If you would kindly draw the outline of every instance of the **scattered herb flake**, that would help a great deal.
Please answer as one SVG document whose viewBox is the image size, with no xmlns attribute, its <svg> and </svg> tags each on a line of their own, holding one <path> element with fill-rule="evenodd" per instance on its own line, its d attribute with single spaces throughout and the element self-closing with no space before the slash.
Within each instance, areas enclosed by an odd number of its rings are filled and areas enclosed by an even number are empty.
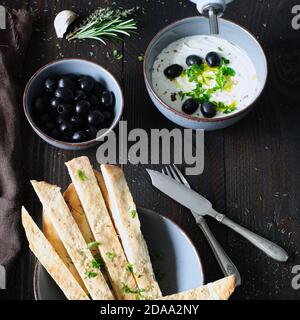
<svg viewBox="0 0 300 320">
<path fill-rule="evenodd" d="M 133 264 L 129 263 L 128 262 L 126 270 L 129 272 L 133 272 Z"/>
<path fill-rule="evenodd" d="M 140 61 L 140 62 L 144 61 L 144 55 L 142 54 L 138 56 L 138 61 Z"/>
<path fill-rule="evenodd" d="M 78 170 L 77 174 L 78 172 L 78 177 L 79 177 L 81 181 L 83 181 L 87 180 L 87 177 L 84 171 L 80 170 Z"/>
<path fill-rule="evenodd" d="M 96 241 L 91 241 L 93 242 L 89 242 L 87 245 L 87 248 L 91 250 L 99 246 L 100 244 L 101 246 L 101 243 Z"/>
<path fill-rule="evenodd" d="M 108 252 L 107 254 L 106 252 L 106 255 L 111 262 L 113 262 L 114 258 L 116 257 L 116 253 L 112 252 Z"/>
<path fill-rule="evenodd" d="M 95 278 L 98 274 L 95 272 L 90 271 L 86 271 L 85 274 L 86 277 L 89 278 Z"/>
<path fill-rule="evenodd" d="M 121 60 L 123 58 L 123 54 L 119 51 L 115 49 L 114 51 L 113 49 L 113 54 L 114 58 L 118 59 L 116 60 Z"/>
<path fill-rule="evenodd" d="M 222 51 L 224 50 L 220 47 L 218 47 L 219 52 L 220 51 Z"/>
<path fill-rule="evenodd" d="M 101 270 L 99 271 L 103 271 L 105 267 L 105 265 L 103 261 L 101 260 L 103 259 L 98 258 L 94 258 L 92 261 L 92 267 Z"/>
<path fill-rule="evenodd" d="M 136 218 L 137 214 L 137 213 L 136 209 L 132 209 L 134 210 L 131 210 L 131 215 L 132 219 Z"/>
<path fill-rule="evenodd" d="M 122 290 L 124 293 L 137 294 L 138 299 L 143 300 L 141 299 L 145 299 L 144 295 L 141 293 L 145 292 L 145 289 L 140 289 L 138 288 L 134 289 L 130 289 L 127 285 L 123 283 L 122 286 L 123 284 Z"/>
</svg>

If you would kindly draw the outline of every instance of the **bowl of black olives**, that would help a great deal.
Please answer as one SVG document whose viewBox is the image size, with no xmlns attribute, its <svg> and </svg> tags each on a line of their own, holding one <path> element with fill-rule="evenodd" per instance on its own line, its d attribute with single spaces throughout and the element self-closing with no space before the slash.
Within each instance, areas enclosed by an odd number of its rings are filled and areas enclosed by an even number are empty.
<svg viewBox="0 0 300 320">
<path fill-rule="evenodd" d="M 92 62 L 80 59 L 64 59 L 47 64 L 38 70 L 31 78 L 27 84 L 24 92 L 23 101 L 24 112 L 32 128 L 43 140 L 56 147 L 69 150 L 78 150 L 91 147 L 99 143 L 117 124 L 122 114 L 124 103 L 122 91 L 116 79 L 104 68 Z"/>
</svg>

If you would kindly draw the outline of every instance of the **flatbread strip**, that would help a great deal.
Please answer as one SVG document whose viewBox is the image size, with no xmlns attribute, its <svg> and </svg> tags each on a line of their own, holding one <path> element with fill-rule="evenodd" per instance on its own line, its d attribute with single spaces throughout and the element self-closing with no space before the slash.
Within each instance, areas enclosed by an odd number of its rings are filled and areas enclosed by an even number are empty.
<svg viewBox="0 0 300 320">
<path fill-rule="evenodd" d="M 90 226 L 95 239 L 99 244 L 98 248 L 106 267 L 112 287 L 118 299 L 132 300 L 137 298 L 137 295 L 129 292 L 136 290 L 136 283 L 133 275 L 130 270 L 128 262 L 108 211 L 92 167 L 87 157 L 78 157 L 66 163 L 70 175 Z M 125 290 L 127 286 L 130 290 Z"/>
<path fill-rule="evenodd" d="M 65 295 L 69 300 L 89 300 L 88 296 L 80 286 L 68 269 L 64 263 L 55 250 L 34 222 L 29 214 L 23 206 L 22 208 L 22 222 L 29 244 L 31 250 L 37 258 L 54 280 L 61 289 Z"/>
<path fill-rule="evenodd" d="M 45 212 L 50 219 L 55 229 L 63 243 L 75 266 L 83 281 L 91 296 L 95 300 L 113 300 L 114 298 L 112 293 L 100 270 L 93 267 L 93 263 L 94 259 L 73 217 L 72 216 L 68 207 L 64 200 L 59 187 L 42 182 L 32 181 L 31 182 L 39 198 L 43 205 Z"/>
<path fill-rule="evenodd" d="M 43 228 L 43 232 L 47 239 L 51 243 L 74 277 L 87 294 L 88 292 L 85 286 L 70 257 L 51 222 L 51 221 L 43 211 L 42 222 Z M 73 184 L 70 184 L 66 190 L 63 195 L 66 202 L 74 219 L 78 226 L 86 242 L 93 242 L 94 240 L 86 218 L 82 209 L 77 195 Z M 94 255 L 93 248 L 92 252 L 94 256 L 97 254 L 96 251 Z"/>
<path fill-rule="evenodd" d="M 231 295 L 234 292 L 236 283 L 234 274 L 233 275 L 221 279 L 212 283 L 202 286 L 198 288 L 175 294 L 163 297 L 157 300 L 228 300 Z"/>
<path fill-rule="evenodd" d="M 134 202 L 125 179 L 122 169 L 117 166 L 109 165 L 101 165 L 102 172 L 108 192 L 111 207 L 111 211 L 114 221 L 116 227 L 120 236 L 124 250 L 128 260 L 133 266 L 136 281 L 140 290 L 145 290 L 144 295 L 151 300 L 161 296 L 161 292 L 158 284 L 155 278 L 146 242 L 145 241 L 140 228 L 140 223 Z"/>
</svg>

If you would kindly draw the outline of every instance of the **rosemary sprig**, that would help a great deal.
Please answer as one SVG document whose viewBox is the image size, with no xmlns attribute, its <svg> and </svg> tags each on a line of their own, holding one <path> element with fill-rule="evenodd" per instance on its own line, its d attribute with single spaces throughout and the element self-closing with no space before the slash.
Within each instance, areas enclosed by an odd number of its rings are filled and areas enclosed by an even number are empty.
<svg viewBox="0 0 300 320">
<path fill-rule="evenodd" d="M 72 32 L 68 34 L 66 38 L 69 40 L 80 39 L 94 39 L 106 44 L 105 39 L 118 38 L 122 35 L 130 36 L 137 28 L 135 19 L 126 19 L 134 12 L 135 8 L 125 10 L 106 8 L 99 8 L 87 18 L 83 22 L 79 27 L 75 28 Z"/>
</svg>

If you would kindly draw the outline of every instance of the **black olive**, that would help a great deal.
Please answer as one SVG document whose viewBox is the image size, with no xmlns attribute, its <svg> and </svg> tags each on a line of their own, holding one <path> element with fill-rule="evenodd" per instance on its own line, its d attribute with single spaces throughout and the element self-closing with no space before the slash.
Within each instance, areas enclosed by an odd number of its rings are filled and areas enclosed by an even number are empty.
<svg viewBox="0 0 300 320">
<path fill-rule="evenodd" d="M 44 112 L 46 110 L 47 106 L 47 102 L 46 102 L 44 97 L 39 97 L 35 99 L 34 104 L 35 110 L 40 113 Z"/>
<path fill-rule="evenodd" d="M 73 130 L 73 127 L 71 123 L 66 121 L 65 121 L 61 123 L 59 128 L 62 133 L 62 134 L 67 135 L 71 134 Z"/>
<path fill-rule="evenodd" d="M 54 93 L 55 98 L 56 98 L 61 101 L 64 102 L 72 100 L 74 96 L 73 91 L 69 88 L 57 88 Z"/>
<path fill-rule="evenodd" d="M 59 129 L 55 128 L 51 130 L 49 134 L 50 136 L 56 139 L 60 138 L 61 134 L 60 136 L 60 132 Z"/>
<path fill-rule="evenodd" d="M 75 88 L 75 85 L 71 78 L 67 77 L 62 77 L 64 78 L 59 79 L 58 83 L 58 87 L 61 88 L 68 88 L 72 90 L 76 89 Z"/>
<path fill-rule="evenodd" d="M 51 116 L 47 113 L 44 113 L 40 115 L 39 119 L 40 123 L 44 124 L 45 123 L 49 122 L 51 120 Z"/>
<path fill-rule="evenodd" d="M 60 103 L 57 108 L 57 113 L 60 114 L 65 115 L 69 115 L 74 111 L 72 105 L 65 103 Z"/>
<path fill-rule="evenodd" d="M 203 59 L 199 56 L 195 55 L 191 55 L 187 57 L 186 59 L 186 63 L 189 67 L 190 66 L 197 64 L 195 65 L 201 65 L 203 63 Z"/>
<path fill-rule="evenodd" d="M 57 116 L 56 120 L 57 124 L 61 124 L 66 120 L 66 116 L 63 114 L 61 114 Z"/>
<path fill-rule="evenodd" d="M 76 113 L 83 114 L 85 114 L 89 112 L 90 110 L 90 106 L 91 108 L 90 102 L 86 100 L 82 100 L 78 102 L 77 103 L 75 107 Z"/>
<path fill-rule="evenodd" d="M 57 107 L 59 106 L 60 102 L 58 99 L 54 98 L 53 97 L 50 101 L 50 106 L 53 111 L 57 111 Z"/>
<path fill-rule="evenodd" d="M 208 102 L 203 102 L 201 106 L 201 111 L 204 117 L 209 118 L 211 118 L 215 116 L 216 114 L 216 105 L 214 103 L 210 102 L 206 101 Z"/>
<path fill-rule="evenodd" d="M 91 126 L 87 129 L 86 130 L 86 131 L 91 139 L 92 139 L 96 138 L 98 130 L 94 127 L 92 126 Z"/>
<path fill-rule="evenodd" d="M 81 76 L 78 80 L 80 88 L 81 89 L 88 93 L 91 92 L 94 87 L 95 81 L 92 77 L 88 76 Z"/>
<path fill-rule="evenodd" d="M 101 102 L 104 106 L 109 107 L 113 106 L 115 101 L 115 100 L 113 92 L 107 91 L 103 91 L 101 95 Z"/>
<path fill-rule="evenodd" d="M 73 142 L 80 142 L 85 141 L 89 139 L 89 136 L 87 132 L 82 130 L 80 131 L 78 131 L 74 132 L 73 136 L 72 137 Z"/>
<path fill-rule="evenodd" d="M 52 78 L 47 78 L 44 83 L 44 88 L 46 92 L 52 93 L 56 90 L 57 84 L 56 80 Z"/>
<path fill-rule="evenodd" d="M 97 126 L 104 122 L 105 118 L 105 117 L 102 113 L 102 112 L 96 110 L 91 112 L 90 112 L 88 116 L 88 122 L 92 125 Z"/>
<path fill-rule="evenodd" d="M 74 101 L 78 101 L 87 99 L 87 97 L 86 93 L 82 90 L 76 90 L 75 92 Z"/>
<path fill-rule="evenodd" d="M 211 67 L 217 67 L 221 65 L 221 58 L 219 54 L 215 52 L 210 52 L 206 55 L 206 59 L 205 57 L 207 64 Z"/>
<path fill-rule="evenodd" d="M 181 66 L 177 64 L 174 64 L 168 67 L 164 70 L 164 75 L 169 79 L 173 79 L 181 75 L 181 74 L 183 70 L 182 66 Z"/>
<path fill-rule="evenodd" d="M 78 114 L 73 115 L 70 119 L 70 123 L 75 126 L 78 127 L 82 127 L 85 123 L 85 119 L 84 121 L 83 117 Z"/>
<path fill-rule="evenodd" d="M 182 111 L 187 114 L 189 114 L 189 115 L 194 113 L 198 108 L 199 107 L 199 103 L 195 99 L 191 98 L 189 99 L 188 99 L 183 103 L 182 107 Z"/>
<path fill-rule="evenodd" d="M 96 106 L 97 105 L 99 101 L 97 96 L 92 94 L 89 98 L 90 99 L 88 99 L 92 106 Z"/>
<path fill-rule="evenodd" d="M 106 90 L 105 89 L 104 86 L 100 83 L 99 82 L 95 82 L 94 87 L 92 91 L 96 96 L 102 95 L 101 94 L 102 92 Z"/>
</svg>

